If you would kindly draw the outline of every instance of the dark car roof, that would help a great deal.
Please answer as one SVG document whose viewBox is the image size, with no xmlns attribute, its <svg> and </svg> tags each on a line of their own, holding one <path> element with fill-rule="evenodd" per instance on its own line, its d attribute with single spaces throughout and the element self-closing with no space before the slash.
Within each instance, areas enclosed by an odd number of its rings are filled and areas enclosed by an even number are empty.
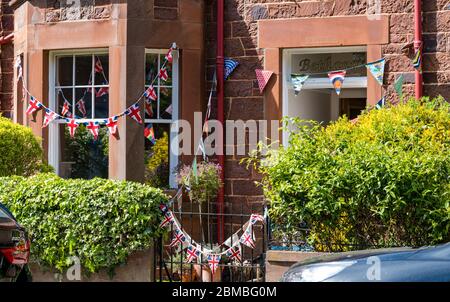
<svg viewBox="0 0 450 302">
<path fill-rule="evenodd" d="M 418 260 L 435 260 L 450 261 L 450 243 L 438 246 L 432 246 L 416 249 L 408 247 L 396 248 L 374 249 L 359 251 L 346 252 L 340 253 L 326 254 L 322 256 L 314 257 L 300 262 L 294 265 L 293 268 L 295 267 L 319 263 L 332 262 L 346 260 L 354 260 L 376 256 L 380 257 L 383 261 Z"/>
</svg>

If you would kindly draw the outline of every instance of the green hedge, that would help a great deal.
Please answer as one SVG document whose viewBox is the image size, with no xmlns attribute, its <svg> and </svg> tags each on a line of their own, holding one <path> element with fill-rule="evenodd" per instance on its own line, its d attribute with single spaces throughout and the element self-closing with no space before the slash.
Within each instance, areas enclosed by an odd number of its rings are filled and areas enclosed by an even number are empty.
<svg viewBox="0 0 450 302">
<path fill-rule="evenodd" d="M 148 248 L 154 237 L 159 235 L 163 231 L 159 228 L 160 216 L 159 205 L 168 201 L 166 196 L 158 189 L 132 182 L 123 182 L 100 179 L 86 180 L 64 180 L 52 174 L 41 174 L 29 178 L 17 177 L 0 178 L 0 202 L 8 206 L 20 222 L 30 232 L 32 240 L 32 258 L 38 261 L 45 266 L 56 268 L 62 271 L 71 265 L 67 260 L 70 256 L 79 256 L 82 266 L 90 272 L 95 272 L 101 269 L 107 269 L 111 271 L 118 265 L 124 263 L 132 252 Z"/>
<path fill-rule="evenodd" d="M 298 129 L 290 135 L 290 147 L 279 150 L 270 150 L 264 160 L 256 166 L 264 176 L 262 183 L 265 194 L 271 203 L 271 216 L 278 228 L 290 235 L 301 222 L 306 222 L 311 229 L 308 239 L 317 250 L 342 250 L 373 246 L 418 246 L 450 241 L 450 122 L 449 105 L 443 99 L 429 100 L 425 99 L 420 102 L 412 100 L 404 104 L 364 113 L 355 124 L 344 118 L 326 127 L 313 123 L 308 125 L 297 120 Z M 259 158 L 252 158 L 259 163 Z"/>
<path fill-rule="evenodd" d="M 44 170 L 49 171 L 48 167 L 42 162 L 42 158 L 43 154 L 39 139 L 35 136 L 33 134 L 31 129 L 14 123 L 8 119 L 0 116 L 0 177 L 15 175 L 28 176 Z"/>
</svg>

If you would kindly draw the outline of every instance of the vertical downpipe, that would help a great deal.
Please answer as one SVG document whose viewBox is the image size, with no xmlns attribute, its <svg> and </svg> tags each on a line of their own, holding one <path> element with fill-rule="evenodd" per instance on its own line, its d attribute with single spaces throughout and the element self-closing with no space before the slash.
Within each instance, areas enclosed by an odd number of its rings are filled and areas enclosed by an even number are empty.
<svg viewBox="0 0 450 302">
<path fill-rule="evenodd" d="M 415 26 L 415 34 L 414 45 L 415 51 L 421 49 L 421 62 L 423 67 L 422 54 L 423 45 L 422 36 L 422 5 L 421 0 L 414 0 L 415 10 L 414 14 Z M 415 70 L 415 95 L 418 100 L 423 96 L 423 75 L 419 70 Z"/>
</svg>

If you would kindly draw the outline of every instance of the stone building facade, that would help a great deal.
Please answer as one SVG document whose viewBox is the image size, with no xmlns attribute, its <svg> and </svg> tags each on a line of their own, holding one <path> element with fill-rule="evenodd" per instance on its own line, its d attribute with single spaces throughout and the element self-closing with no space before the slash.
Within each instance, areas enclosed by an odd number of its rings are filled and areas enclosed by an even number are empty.
<svg viewBox="0 0 450 302">
<path fill-rule="evenodd" d="M 290 61 L 315 56 L 321 60 L 333 60 L 333 54 L 349 63 L 348 54 L 371 62 L 385 56 L 388 60 L 382 87 L 369 75 L 355 76 L 354 86 L 355 94 L 346 96 L 349 108 L 353 99 L 363 100 L 365 104 L 374 104 L 383 96 L 392 101 L 398 100 L 392 85 L 400 73 L 405 76 L 405 96 L 414 95 L 414 70 L 411 64 L 411 49 L 414 38 L 413 0 L 225 0 L 225 55 L 238 61 L 240 65 L 225 84 L 225 118 L 231 120 L 278 120 L 289 112 L 283 105 L 291 95 L 288 85 L 289 73 L 285 70 Z M 127 100 L 135 99 L 144 84 L 144 70 L 141 58 L 147 48 L 165 49 L 175 40 L 180 48 L 180 118 L 193 121 L 193 111 L 205 111 L 206 98 L 216 63 L 216 1 L 190 0 L 167 0 L 99 1 L 82 1 L 82 11 L 76 17 L 58 1 L 2 1 L 1 19 L 2 35 L 12 32 L 15 15 L 15 45 L 3 45 L 1 57 L 1 110 L 6 115 L 33 128 L 36 134 L 43 137 L 44 147 L 48 150 L 48 133 L 41 129 L 42 115 L 38 115 L 36 123 L 24 115 L 23 105 L 18 100 L 18 92 L 14 94 L 13 59 L 15 55 L 25 54 L 27 74 L 33 73 L 28 85 L 41 99 L 48 100 L 48 58 L 50 50 L 108 47 L 110 67 L 110 110 L 114 111 L 127 105 Z M 432 96 L 441 95 L 450 101 L 450 4 L 448 0 L 425 0 L 423 4 L 424 94 Z M 142 128 L 128 120 L 119 127 L 125 138 L 110 145 L 110 178 L 143 180 L 143 149 Z M 240 164 L 241 156 L 226 156 L 225 189 L 227 211 L 251 211 L 263 202 L 262 192 L 254 183 L 260 176 Z M 259 92 L 255 72 L 258 68 L 275 71 L 264 93 Z M 330 99 L 320 99 L 328 108 L 327 115 L 338 115 L 343 108 L 329 103 Z M 335 96 L 330 96 L 330 88 L 326 86 L 327 97 L 339 101 Z M 319 82 L 317 89 L 310 89 L 312 94 L 324 88 Z M 323 116 L 322 112 L 313 112 L 311 116 Z"/>
</svg>

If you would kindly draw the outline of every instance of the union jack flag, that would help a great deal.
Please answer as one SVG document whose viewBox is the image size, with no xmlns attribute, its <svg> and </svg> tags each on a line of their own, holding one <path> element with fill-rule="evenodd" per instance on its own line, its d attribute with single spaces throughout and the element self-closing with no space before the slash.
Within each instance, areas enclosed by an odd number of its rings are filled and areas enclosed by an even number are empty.
<svg viewBox="0 0 450 302">
<path fill-rule="evenodd" d="M 97 58 L 95 65 L 95 72 L 98 73 L 103 73 L 104 69 L 103 70 L 102 64 L 99 58 Z"/>
<path fill-rule="evenodd" d="M 30 115 L 36 112 L 42 108 L 43 106 L 37 99 L 32 96 L 31 95 L 29 105 L 26 111 L 26 114 L 29 115 Z"/>
<path fill-rule="evenodd" d="M 240 239 L 240 243 L 241 243 L 248 247 L 253 249 L 256 247 L 255 244 L 254 240 L 254 236 L 249 228 L 247 228 L 247 229 L 241 237 Z"/>
<path fill-rule="evenodd" d="M 70 103 L 66 100 L 65 99 L 63 106 L 61 114 L 62 116 L 66 116 L 66 115 L 70 110 Z"/>
<path fill-rule="evenodd" d="M 173 50 L 171 47 L 165 57 L 166 60 L 170 63 L 174 62 L 173 61 Z"/>
<path fill-rule="evenodd" d="M 78 124 L 74 119 L 71 119 L 69 123 L 67 125 L 69 128 L 70 136 L 73 138 L 75 135 L 76 130 L 79 126 L 79 122 Z"/>
<path fill-rule="evenodd" d="M 226 251 L 226 256 L 233 260 L 240 262 L 242 261 L 241 251 L 240 246 L 239 246 L 235 248 L 231 247 Z"/>
<path fill-rule="evenodd" d="M 107 87 L 101 87 L 96 93 L 96 97 L 98 98 L 103 96 L 109 94 L 109 88 Z"/>
<path fill-rule="evenodd" d="M 82 114 L 84 118 L 87 114 L 87 113 L 84 100 L 82 99 L 80 99 L 77 103 L 76 105 L 79 111 L 82 113 Z"/>
<path fill-rule="evenodd" d="M 153 117 L 153 112 L 152 103 L 147 97 L 145 100 L 145 111 L 148 117 L 151 118 Z"/>
<path fill-rule="evenodd" d="M 165 214 L 169 209 L 165 204 L 160 204 L 159 208 L 160 208 L 161 211 Z"/>
<path fill-rule="evenodd" d="M 187 262 L 190 263 L 191 263 L 197 259 L 200 255 L 200 250 L 198 248 L 191 245 L 189 245 L 186 251 L 188 255 L 187 256 Z"/>
<path fill-rule="evenodd" d="M 162 67 L 159 73 L 159 75 L 160 79 L 164 81 L 167 81 L 169 77 L 168 75 L 168 71 L 167 71 L 166 67 Z"/>
<path fill-rule="evenodd" d="M 91 133 L 94 137 L 94 140 L 98 140 L 99 130 L 100 127 L 98 122 L 89 121 L 87 128 Z"/>
<path fill-rule="evenodd" d="M 44 110 L 46 111 L 44 118 L 43 124 L 42 128 L 46 128 L 49 124 L 57 118 L 57 114 L 51 110 L 49 109 Z"/>
<path fill-rule="evenodd" d="M 140 107 L 138 103 L 136 103 L 132 105 L 132 106 L 127 109 L 126 114 L 127 115 L 140 124 L 142 124 L 142 118 L 140 112 Z"/>
<path fill-rule="evenodd" d="M 183 247 L 187 241 L 186 238 L 186 237 L 183 232 L 179 229 L 176 229 L 175 231 L 175 235 L 172 241 L 169 246 L 171 248 L 179 246 Z"/>
<path fill-rule="evenodd" d="M 262 215 L 258 214 L 252 214 L 250 220 L 252 225 L 256 224 L 259 220 L 259 222 L 264 222 L 264 217 Z"/>
<path fill-rule="evenodd" d="M 219 265 L 221 259 L 221 255 L 215 255 L 211 254 L 206 256 L 208 257 L 207 258 L 208 264 L 211 270 L 213 276 Z"/>
<path fill-rule="evenodd" d="M 157 94 L 155 89 L 152 84 L 146 90 L 144 93 L 144 97 L 151 100 L 156 101 L 157 99 Z"/>
<path fill-rule="evenodd" d="M 174 218 L 173 214 L 169 209 L 164 215 L 165 219 L 161 222 L 160 227 L 165 227 L 169 225 L 174 223 Z"/>
<path fill-rule="evenodd" d="M 116 116 L 112 117 L 111 117 L 104 121 L 111 135 L 116 135 L 118 126 L 118 117 Z"/>
</svg>

